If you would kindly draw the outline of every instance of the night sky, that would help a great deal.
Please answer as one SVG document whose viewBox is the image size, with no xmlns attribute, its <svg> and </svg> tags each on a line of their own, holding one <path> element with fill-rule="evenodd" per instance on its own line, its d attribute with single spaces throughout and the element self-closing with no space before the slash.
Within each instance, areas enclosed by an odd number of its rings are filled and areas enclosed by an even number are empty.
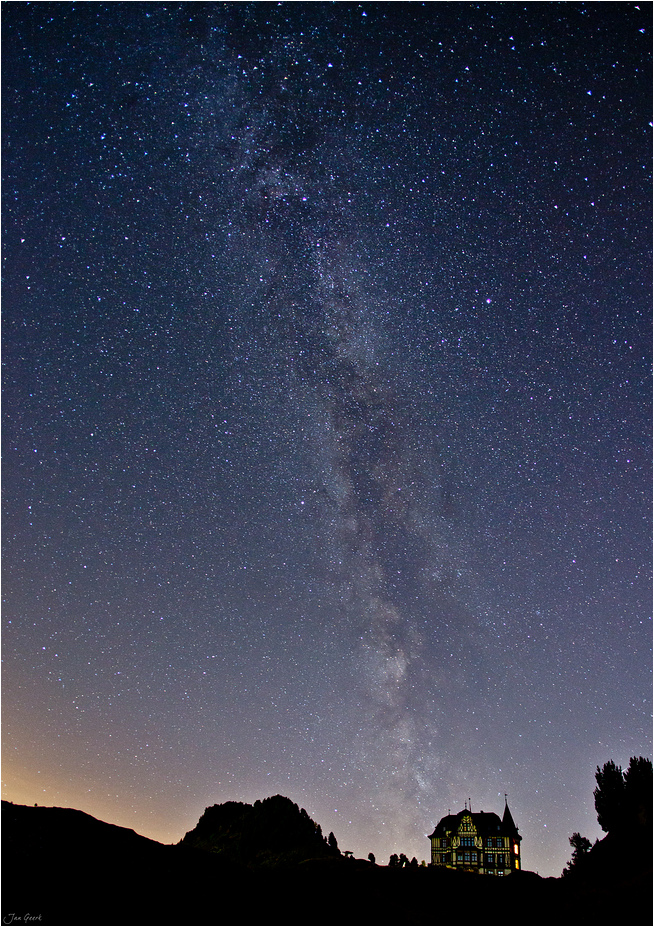
<svg viewBox="0 0 654 927">
<path fill-rule="evenodd" d="M 3 795 L 13 801 L 74 807 L 165 842 L 177 842 L 210 804 L 286 794 L 356 855 L 430 857 L 427 836 L 447 810 L 504 811 L 504 793 L 523 838 L 523 867 L 558 876 L 569 855 L 571 832 L 601 837 L 593 806 L 595 765 L 651 753 L 651 3 L 3 3 L 3 453 Z"/>
</svg>

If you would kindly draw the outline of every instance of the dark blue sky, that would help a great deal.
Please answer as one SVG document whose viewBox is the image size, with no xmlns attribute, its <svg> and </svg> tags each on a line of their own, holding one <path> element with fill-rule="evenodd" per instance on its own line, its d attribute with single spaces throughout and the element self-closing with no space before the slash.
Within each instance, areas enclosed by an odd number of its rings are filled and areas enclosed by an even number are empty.
<svg viewBox="0 0 654 927">
<path fill-rule="evenodd" d="M 571 832 L 599 836 L 592 801 L 595 765 L 651 752 L 651 8 L 649 4 L 5 3 L 3 9 L 4 275 L 3 794 L 11 800 L 73 806 L 158 839 L 175 842 L 214 802 L 287 794 L 356 854 L 429 856 L 427 835 L 448 809 L 502 811 L 505 791 L 522 838 L 524 867 L 558 876 L 568 856 Z"/>
</svg>

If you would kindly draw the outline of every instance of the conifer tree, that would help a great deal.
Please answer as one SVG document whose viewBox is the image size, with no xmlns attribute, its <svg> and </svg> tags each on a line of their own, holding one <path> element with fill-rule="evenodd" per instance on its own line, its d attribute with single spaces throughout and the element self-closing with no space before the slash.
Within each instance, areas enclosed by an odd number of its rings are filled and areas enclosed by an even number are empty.
<svg viewBox="0 0 654 927">
<path fill-rule="evenodd" d="M 606 832 L 621 828 L 631 827 L 638 823 L 650 827 L 652 819 L 652 760 L 642 757 L 631 757 L 627 770 L 623 773 L 622 768 L 612 760 L 597 768 L 595 776 L 598 785 L 594 791 L 595 806 L 600 827 Z"/>
<path fill-rule="evenodd" d="M 597 766 L 595 775 L 597 786 L 594 791 L 594 801 L 599 825 L 606 833 L 615 828 L 620 822 L 623 816 L 624 796 L 625 787 L 622 768 L 611 759 L 601 768 Z"/>
<path fill-rule="evenodd" d="M 329 832 L 328 843 L 329 847 L 336 855 L 340 855 L 340 851 L 338 847 L 337 841 L 333 832 Z"/>
</svg>

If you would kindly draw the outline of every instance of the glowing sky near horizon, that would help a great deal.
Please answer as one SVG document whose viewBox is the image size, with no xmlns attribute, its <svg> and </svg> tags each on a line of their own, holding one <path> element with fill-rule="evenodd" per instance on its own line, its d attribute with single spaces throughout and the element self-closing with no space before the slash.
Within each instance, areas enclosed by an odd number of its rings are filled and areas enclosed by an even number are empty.
<svg viewBox="0 0 654 927">
<path fill-rule="evenodd" d="M 4 256 L 3 796 L 20 802 L 72 806 L 167 842 L 179 840 L 210 803 L 287 795 L 357 855 L 429 857 L 428 833 L 450 808 L 503 812 L 505 792 L 522 837 L 524 867 L 557 876 L 570 855 L 571 832 L 600 837 L 592 799 L 595 765 L 651 753 L 651 6 L 632 4 L 35 3 L 3 5 Z"/>
</svg>

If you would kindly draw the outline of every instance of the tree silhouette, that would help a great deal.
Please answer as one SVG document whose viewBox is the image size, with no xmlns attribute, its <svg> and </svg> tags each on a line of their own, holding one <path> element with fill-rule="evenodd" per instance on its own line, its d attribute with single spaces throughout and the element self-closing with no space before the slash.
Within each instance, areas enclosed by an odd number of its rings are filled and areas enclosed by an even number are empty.
<svg viewBox="0 0 654 927">
<path fill-rule="evenodd" d="M 649 825 L 652 820 L 652 761 L 643 757 L 631 757 L 628 769 L 623 773 L 622 768 L 612 760 L 597 768 L 595 776 L 598 785 L 594 791 L 595 806 L 600 827 L 606 832 L 638 824 Z"/>
<path fill-rule="evenodd" d="M 568 875 L 579 862 L 581 858 L 585 856 L 591 848 L 591 841 L 587 838 L 582 836 L 576 831 L 569 840 L 569 842 L 573 849 L 572 857 L 568 862 L 562 874 L 564 876 Z"/>
<path fill-rule="evenodd" d="M 337 841 L 333 832 L 330 831 L 328 839 L 328 846 L 336 855 L 340 855 L 340 851 L 338 847 Z"/>
<path fill-rule="evenodd" d="M 376 860 L 374 853 L 370 852 L 369 852 L 368 856 L 368 860 L 373 864 L 375 864 Z"/>
<path fill-rule="evenodd" d="M 653 776 L 652 761 L 641 756 L 631 758 L 629 765 L 624 774 L 624 796 L 625 812 L 632 822 L 636 822 L 651 829 L 652 823 L 653 789 Z"/>
<path fill-rule="evenodd" d="M 594 791 L 594 801 L 599 825 L 605 832 L 609 832 L 619 824 L 623 816 L 624 794 L 624 781 L 622 769 L 611 759 L 601 768 L 597 766 L 595 775 L 597 786 Z"/>
<path fill-rule="evenodd" d="M 400 863 L 398 855 L 394 853 L 390 857 L 388 866 L 394 868 L 400 866 Z"/>
</svg>

